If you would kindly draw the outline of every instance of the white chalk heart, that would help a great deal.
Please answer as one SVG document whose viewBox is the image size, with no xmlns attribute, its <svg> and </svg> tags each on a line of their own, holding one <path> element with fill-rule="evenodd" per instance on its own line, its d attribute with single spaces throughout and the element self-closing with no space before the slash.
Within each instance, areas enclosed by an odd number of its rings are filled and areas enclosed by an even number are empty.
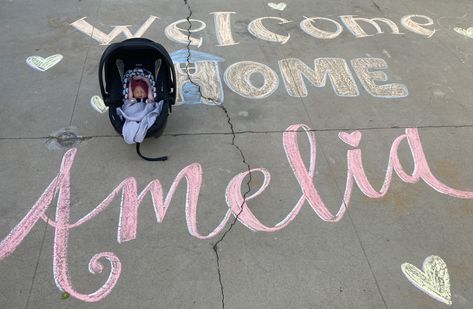
<svg viewBox="0 0 473 309">
<path fill-rule="evenodd" d="M 268 2 L 268 6 L 273 9 L 283 11 L 286 7 L 287 6 L 286 3 L 283 2 L 279 3 L 275 4 L 277 3 L 270 2 L 269 4 Z"/>
<path fill-rule="evenodd" d="M 108 108 L 104 103 L 104 102 L 100 96 L 93 96 L 90 101 L 91 106 L 97 111 L 100 113 L 105 113 L 108 109 Z"/>
<path fill-rule="evenodd" d="M 361 139 L 362 135 L 360 131 L 355 131 L 351 133 L 341 132 L 338 135 L 341 140 L 351 146 L 356 147 L 358 146 Z"/>
<path fill-rule="evenodd" d="M 424 261 L 422 271 L 411 264 L 407 263 L 402 264 L 401 268 L 403 273 L 412 284 L 422 291 L 435 299 L 448 305 L 452 305 L 451 297 L 450 284 L 448 270 L 445 262 L 439 256 L 429 256 Z"/>
<path fill-rule="evenodd" d="M 468 29 L 464 29 L 459 27 L 455 27 L 454 30 L 455 31 L 460 34 L 464 35 L 465 36 L 473 39 L 473 27 L 469 27 Z"/>
<path fill-rule="evenodd" d="M 59 54 L 55 54 L 50 56 L 46 58 L 43 58 L 39 56 L 31 56 L 26 59 L 26 63 L 31 67 L 40 71 L 45 71 L 52 67 L 58 63 L 63 59 L 63 56 Z"/>
</svg>

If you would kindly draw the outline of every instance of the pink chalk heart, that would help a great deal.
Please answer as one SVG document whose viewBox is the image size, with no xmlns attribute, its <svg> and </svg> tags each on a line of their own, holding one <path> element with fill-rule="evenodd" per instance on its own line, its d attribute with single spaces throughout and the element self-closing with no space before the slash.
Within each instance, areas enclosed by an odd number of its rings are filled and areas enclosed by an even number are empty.
<svg viewBox="0 0 473 309">
<path fill-rule="evenodd" d="M 361 139 L 362 135 L 360 131 L 355 131 L 351 133 L 341 132 L 338 135 L 341 140 L 347 144 L 351 146 L 356 147 L 358 146 Z"/>
</svg>

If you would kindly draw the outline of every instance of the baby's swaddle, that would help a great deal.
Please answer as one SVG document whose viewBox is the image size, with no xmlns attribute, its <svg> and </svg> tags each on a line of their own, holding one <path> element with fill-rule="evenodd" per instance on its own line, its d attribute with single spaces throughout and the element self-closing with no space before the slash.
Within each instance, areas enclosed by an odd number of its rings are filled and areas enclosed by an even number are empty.
<svg viewBox="0 0 473 309">
<path fill-rule="evenodd" d="M 141 143 L 144 139 L 149 128 L 154 124 L 162 109 L 163 101 L 147 103 L 130 101 L 125 99 L 125 103 L 119 108 L 117 108 L 117 114 L 125 119 L 122 131 L 122 134 L 126 143 L 130 144 L 137 143 Z"/>
</svg>

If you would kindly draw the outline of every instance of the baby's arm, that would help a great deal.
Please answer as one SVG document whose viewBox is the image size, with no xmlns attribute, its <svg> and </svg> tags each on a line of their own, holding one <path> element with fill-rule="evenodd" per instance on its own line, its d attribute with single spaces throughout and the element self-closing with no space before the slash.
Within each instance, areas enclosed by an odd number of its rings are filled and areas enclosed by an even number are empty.
<svg viewBox="0 0 473 309">
<path fill-rule="evenodd" d="M 154 101 L 153 88 L 150 82 L 147 78 L 143 78 L 143 79 L 146 83 L 148 87 L 148 96 L 147 96 L 149 101 L 152 102 Z"/>
<path fill-rule="evenodd" d="M 133 93 L 131 85 L 131 81 L 130 79 L 128 86 L 128 100 L 134 99 L 133 98 Z"/>
</svg>

